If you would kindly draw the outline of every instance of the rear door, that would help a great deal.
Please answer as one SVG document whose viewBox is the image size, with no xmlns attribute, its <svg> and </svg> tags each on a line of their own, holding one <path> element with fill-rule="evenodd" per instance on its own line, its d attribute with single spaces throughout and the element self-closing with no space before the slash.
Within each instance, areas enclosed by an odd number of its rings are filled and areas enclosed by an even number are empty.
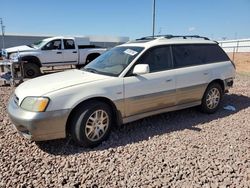
<svg viewBox="0 0 250 188">
<path fill-rule="evenodd" d="M 185 44 L 181 45 L 172 45 L 173 58 L 174 66 L 176 74 L 176 96 L 177 104 L 183 104 L 195 102 L 200 102 L 204 93 L 210 78 L 211 71 L 206 63 L 205 49 L 206 45 L 200 44 Z"/>
<path fill-rule="evenodd" d="M 73 39 L 63 39 L 63 44 L 64 48 L 63 53 L 63 59 L 65 64 L 78 64 L 78 53 L 75 43 Z"/>
<path fill-rule="evenodd" d="M 172 63 L 170 50 L 170 46 L 160 46 L 147 50 L 137 62 L 134 66 L 137 64 L 148 64 L 150 68 L 150 73 L 142 75 L 132 75 L 133 66 L 131 69 L 129 74 L 124 78 L 125 104 L 125 116 L 127 117 L 153 111 L 162 109 L 171 106 L 175 106 L 175 80 L 174 71 L 170 69 L 172 69 Z"/>
</svg>

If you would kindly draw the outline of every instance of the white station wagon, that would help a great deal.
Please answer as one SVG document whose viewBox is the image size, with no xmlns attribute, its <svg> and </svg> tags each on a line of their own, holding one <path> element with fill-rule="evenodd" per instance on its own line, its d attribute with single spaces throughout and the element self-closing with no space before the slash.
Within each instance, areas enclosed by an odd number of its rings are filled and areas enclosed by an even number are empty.
<svg viewBox="0 0 250 188">
<path fill-rule="evenodd" d="M 15 91 L 8 104 L 8 114 L 16 128 L 23 136 L 36 141 L 49 140 L 71 136 L 77 144 L 87 147 L 92 147 L 99 144 L 108 137 L 111 127 L 130 122 L 149 116 L 170 111 L 182 109 L 199 105 L 202 112 L 213 113 L 218 109 L 223 95 L 232 86 L 235 75 L 235 67 L 233 63 L 219 46 L 217 42 L 198 36 L 180 36 L 164 35 L 166 36 L 146 37 L 115 47 L 106 52 L 80 70 L 72 70 L 39 77 L 22 83 Z"/>
</svg>

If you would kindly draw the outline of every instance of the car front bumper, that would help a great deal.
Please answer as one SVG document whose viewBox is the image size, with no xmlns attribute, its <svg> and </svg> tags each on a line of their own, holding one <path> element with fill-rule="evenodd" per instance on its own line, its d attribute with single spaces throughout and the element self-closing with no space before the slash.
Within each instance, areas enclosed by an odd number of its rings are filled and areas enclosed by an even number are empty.
<svg viewBox="0 0 250 188">
<path fill-rule="evenodd" d="M 225 79 L 224 82 L 224 88 L 225 86 L 224 91 L 225 93 L 229 93 L 228 92 L 231 87 L 233 87 L 234 82 L 234 78 L 227 78 L 229 79 Z"/>
<path fill-rule="evenodd" d="M 15 103 L 14 98 L 15 97 L 11 97 L 7 108 L 8 114 L 14 126 L 20 134 L 27 138 L 35 141 L 52 140 L 52 139 L 65 138 L 66 136 L 66 124 L 68 116 L 69 116 L 70 110 L 68 109 L 54 111 L 42 112 L 33 112 L 27 111 L 21 108 Z"/>
</svg>

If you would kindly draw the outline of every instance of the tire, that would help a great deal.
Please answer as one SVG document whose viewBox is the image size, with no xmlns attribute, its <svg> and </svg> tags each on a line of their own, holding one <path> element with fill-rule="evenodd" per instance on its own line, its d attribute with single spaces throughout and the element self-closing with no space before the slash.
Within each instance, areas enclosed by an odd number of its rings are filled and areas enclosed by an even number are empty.
<svg viewBox="0 0 250 188">
<path fill-rule="evenodd" d="M 78 109 L 72 118 L 70 122 L 70 134 L 74 141 L 79 145 L 85 147 L 91 147 L 91 148 L 99 145 L 102 141 L 106 140 L 109 135 L 111 129 L 112 121 L 112 113 L 110 107 L 105 103 L 96 101 L 92 101 L 84 104 Z M 100 118 L 96 117 L 98 116 L 103 116 Z"/>
<path fill-rule="evenodd" d="M 80 69 L 85 65 L 75 65 L 76 69 Z"/>
<path fill-rule="evenodd" d="M 86 66 L 88 64 L 99 56 L 101 55 L 99 54 L 90 54 L 87 58 L 85 64 Z"/>
<path fill-rule="evenodd" d="M 218 109 L 220 105 L 220 104 L 223 94 L 222 88 L 220 84 L 216 83 L 211 83 L 207 88 L 203 96 L 202 100 L 202 104 L 201 104 L 200 108 L 202 112 L 211 114 L 216 112 Z"/>
<path fill-rule="evenodd" d="M 86 61 L 85 65 L 89 64 L 93 59 L 87 58 Z"/>
<path fill-rule="evenodd" d="M 29 63 L 25 63 L 24 66 L 24 77 L 27 78 L 33 78 L 37 77 L 41 75 L 40 67 L 36 64 L 35 63 L 27 62 Z"/>
</svg>

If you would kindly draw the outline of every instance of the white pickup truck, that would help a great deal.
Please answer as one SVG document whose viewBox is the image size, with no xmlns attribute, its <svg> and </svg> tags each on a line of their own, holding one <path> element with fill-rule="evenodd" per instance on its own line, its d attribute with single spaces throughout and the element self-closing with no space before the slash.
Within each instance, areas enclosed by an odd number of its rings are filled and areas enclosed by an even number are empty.
<svg viewBox="0 0 250 188">
<path fill-rule="evenodd" d="M 79 68 L 88 63 L 97 57 L 101 54 L 107 49 L 98 47 L 91 45 L 88 37 L 53 37 L 51 38 L 47 38 L 43 40 L 37 42 L 31 45 L 26 45 L 8 48 L 3 51 L 4 56 L 9 59 L 14 59 L 18 57 L 22 60 L 27 62 L 24 65 L 24 71 L 25 77 L 31 78 L 39 76 L 41 73 L 40 68 L 43 67 L 53 66 L 70 65 L 74 65 Z"/>
</svg>

